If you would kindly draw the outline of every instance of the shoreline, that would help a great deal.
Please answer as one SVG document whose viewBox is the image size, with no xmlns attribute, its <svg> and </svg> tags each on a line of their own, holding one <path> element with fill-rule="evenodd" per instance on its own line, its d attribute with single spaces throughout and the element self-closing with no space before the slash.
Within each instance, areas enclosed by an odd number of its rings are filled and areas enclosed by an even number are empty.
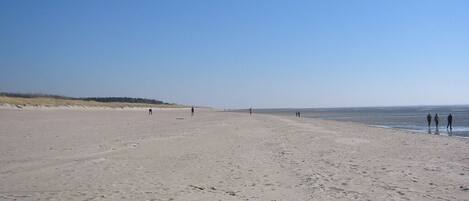
<svg viewBox="0 0 469 201">
<path fill-rule="evenodd" d="M 379 128 L 384 129 L 395 130 L 411 134 L 419 134 L 436 135 L 450 137 L 456 137 L 465 139 L 469 139 L 469 136 L 455 135 L 456 134 L 450 135 L 449 134 L 444 126 L 441 127 L 439 134 L 435 134 L 435 129 L 433 126 L 431 129 L 432 133 L 430 134 L 427 133 L 427 130 L 417 130 L 402 128 L 395 127 L 383 125 L 379 125 L 369 124 L 362 122 L 347 120 L 342 120 L 326 119 L 319 117 L 301 117 L 301 119 L 315 119 L 323 121 L 329 121 L 341 123 L 349 123 L 356 124 L 373 128 Z M 294 119 L 298 119 L 297 117 L 293 117 L 289 115 L 282 114 L 262 113 L 256 113 L 256 115 L 270 115 Z M 245 112 L 233 111 L 227 111 L 230 112 L 241 113 L 241 114 Z M 453 127 L 453 133 L 459 131 L 455 131 L 457 127 Z"/>
<path fill-rule="evenodd" d="M 434 134 L 436 133 L 429 134 L 423 131 L 398 128 L 388 126 L 376 125 L 367 124 L 362 122 L 350 121 L 341 120 L 323 119 L 319 117 L 300 117 L 303 119 L 315 119 L 328 122 L 340 123 L 349 124 L 353 124 L 361 126 L 365 126 L 365 127 L 382 129 L 389 130 L 397 131 L 408 134 L 412 134 L 436 136 L 449 137 L 455 137 L 463 139 L 468 139 L 469 141 L 469 137 L 464 136 L 452 135 L 453 136 L 448 135 L 446 131 L 444 132 L 440 132 L 440 134 Z M 267 115 L 279 116 L 281 115 L 269 114 L 264 114 Z M 283 116 L 281 117 L 285 117 L 287 116 Z M 432 132 L 434 131 L 432 128 Z"/>
<path fill-rule="evenodd" d="M 58 111 L 62 110 L 79 111 L 140 111 L 144 112 L 148 111 L 149 107 L 108 107 L 86 106 L 71 105 L 67 106 L 33 106 L 29 105 L 18 108 L 17 106 L 8 104 L 0 104 L 0 110 L 32 111 Z M 349 124 L 354 124 L 367 127 L 398 131 L 409 134 L 429 135 L 433 136 L 452 137 L 469 140 L 469 136 L 448 135 L 446 131 L 439 134 L 429 134 L 424 131 L 407 129 L 390 127 L 391 126 L 375 125 L 368 124 L 361 122 L 351 121 L 337 120 L 325 119 L 318 117 L 301 117 L 301 119 L 305 119 L 318 120 L 328 122 L 342 123 Z M 152 107 L 151 109 L 155 111 L 159 111 L 186 110 L 190 109 L 190 107 Z M 246 114 L 245 112 L 233 111 L 226 111 L 218 109 L 202 107 L 197 110 L 202 111 L 222 112 L 233 113 Z M 269 116 L 280 117 L 293 120 L 298 119 L 287 115 L 283 115 L 262 113 L 256 113 L 253 115 L 265 115 Z"/>
</svg>

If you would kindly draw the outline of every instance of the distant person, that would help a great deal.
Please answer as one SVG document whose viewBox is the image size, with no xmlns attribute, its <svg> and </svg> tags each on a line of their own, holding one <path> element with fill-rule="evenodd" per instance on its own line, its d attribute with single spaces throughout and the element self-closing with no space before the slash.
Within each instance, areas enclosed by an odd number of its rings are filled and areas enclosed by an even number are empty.
<svg viewBox="0 0 469 201">
<path fill-rule="evenodd" d="M 295 116 L 298 117 L 298 112 L 297 113 L 296 111 Z"/>
<path fill-rule="evenodd" d="M 439 127 L 439 117 L 437 112 L 434 117 L 435 124 L 437 131 Z"/>
<path fill-rule="evenodd" d="M 447 118 L 447 130 L 449 127 L 450 131 L 452 131 L 452 125 L 453 117 L 451 113 L 450 113 Z"/>
<path fill-rule="evenodd" d="M 252 115 L 252 111 L 253 111 L 251 107 L 249 110 L 250 115 Z"/>
<path fill-rule="evenodd" d="M 149 111 L 149 115 L 152 115 L 152 109 L 150 107 Z"/>
<path fill-rule="evenodd" d="M 298 118 L 301 118 L 301 114 L 302 113 L 298 112 Z"/>
<path fill-rule="evenodd" d="M 194 115 L 195 110 L 193 106 L 191 108 L 191 116 L 195 116 Z"/>
<path fill-rule="evenodd" d="M 431 114 L 429 112 L 426 118 L 427 118 L 428 129 L 429 128 L 430 129 L 432 118 Z"/>
</svg>

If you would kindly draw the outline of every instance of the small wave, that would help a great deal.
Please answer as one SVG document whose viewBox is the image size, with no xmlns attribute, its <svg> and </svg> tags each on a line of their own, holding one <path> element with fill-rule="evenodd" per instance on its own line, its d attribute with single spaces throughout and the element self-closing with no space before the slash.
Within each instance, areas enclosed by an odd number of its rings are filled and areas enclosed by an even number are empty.
<svg viewBox="0 0 469 201">
<path fill-rule="evenodd" d="M 453 129 L 451 132 L 451 136 L 449 131 L 447 131 L 446 127 L 443 127 L 439 129 L 439 135 L 457 137 L 462 138 L 469 139 L 469 127 L 453 127 Z M 368 125 L 371 127 L 389 129 L 396 129 L 401 130 L 418 133 L 427 133 L 430 131 L 426 128 L 428 127 L 414 126 L 401 126 L 375 125 Z M 431 134 L 435 134 L 435 131 L 433 127 L 431 130 Z"/>
<path fill-rule="evenodd" d="M 469 132 L 469 127 L 453 127 L 453 132 Z"/>
<path fill-rule="evenodd" d="M 390 129 L 394 128 L 390 126 L 378 125 L 370 125 L 370 127 L 383 128 Z"/>
</svg>

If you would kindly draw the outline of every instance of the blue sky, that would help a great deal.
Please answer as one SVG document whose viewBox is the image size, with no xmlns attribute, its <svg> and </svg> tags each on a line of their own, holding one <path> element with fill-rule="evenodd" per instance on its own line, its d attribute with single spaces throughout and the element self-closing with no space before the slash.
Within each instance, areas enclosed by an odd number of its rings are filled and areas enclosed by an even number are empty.
<svg viewBox="0 0 469 201">
<path fill-rule="evenodd" d="M 36 92 L 75 96 L 125 96 L 155 98 L 171 102 L 229 108 L 258 107 L 314 107 L 461 104 L 469 103 L 469 1 L 397 1 L 393 0 L 373 1 L 360 0 L 326 1 L 255 1 L 251 0 L 173 1 L 104 1 L 46 1 L 0 0 L 0 91 L 17 92 Z"/>
</svg>

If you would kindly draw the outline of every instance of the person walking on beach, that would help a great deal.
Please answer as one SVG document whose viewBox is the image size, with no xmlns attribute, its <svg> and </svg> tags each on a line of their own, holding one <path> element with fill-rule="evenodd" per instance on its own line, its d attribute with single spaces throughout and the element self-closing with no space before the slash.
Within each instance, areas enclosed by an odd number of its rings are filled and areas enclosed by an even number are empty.
<svg viewBox="0 0 469 201">
<path fill-rule="evenodd" d="M 249 111 L 250 115 L 252 115 L 252 108 L 250 108 Z"/>
<path fill-rule="evenodd" d="M 452 122 L 453 118 L 451 113 L 450 113 L 447 118 L 447 130 L 449 127 L 450 131 L 452 131 Z"/>
<path fill-rule="evenodd" d="M 152 109 L 150 107 L 149 111 L 149 115 L 152 115 Z"/>
<path fill-rule="evenodd" d="M 432 118 L 431 114 L 429 112 L 427 116 L 427 122 L 429 130 L 430 129 Z"/>
<path fill-rule="evenodd" d="M 195 112 L 193 105 L 191 108 L 191 116 L 194 116 L 194 112 Z"/>
<path fill-rule="evenodd" d="M 436 128 L 437 131 L 439 127 L 439 117 L 437 112 L 434 117 L 435 124 Z"/>
<path fill-rule="evenodd" d="M 302 113 L 298 112 L 298 118 L 301 118 L 301 114 Z"/>
</svg>

